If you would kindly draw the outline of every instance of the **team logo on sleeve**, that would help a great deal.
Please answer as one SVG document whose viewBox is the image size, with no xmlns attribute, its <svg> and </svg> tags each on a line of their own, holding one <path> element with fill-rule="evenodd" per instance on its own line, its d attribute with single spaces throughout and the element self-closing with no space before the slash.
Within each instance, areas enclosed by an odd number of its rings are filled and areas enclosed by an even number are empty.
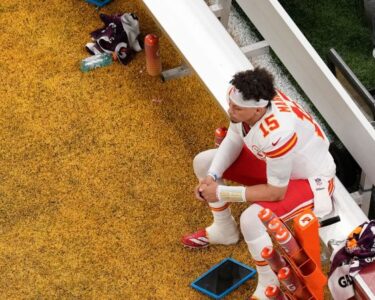
<svg viewBox="0 0 375 300">
<path fill-rule="evenodd" d="M 261 151 L 259 147 L 255 145 L 252 145 L 252 152 L 260 159 L 265 160 L 266 158 L 266 156 L 263 151 Z"/>
</svg>

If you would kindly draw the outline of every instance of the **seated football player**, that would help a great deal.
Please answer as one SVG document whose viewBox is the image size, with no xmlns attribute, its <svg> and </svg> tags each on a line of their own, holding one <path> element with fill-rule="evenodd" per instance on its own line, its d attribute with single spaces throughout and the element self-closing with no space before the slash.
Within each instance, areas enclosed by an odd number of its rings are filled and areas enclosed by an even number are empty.
<svg viewBox="0 0 375 300">
<path fill-rule="evenodd" d="M 255 261 L 258 274 L 258 285 L 252 297 L 254 299 L 264 299 L 264 288 L 270 284 L 278 284 L 277 277 L 261 256 L 262 248 L 273 244 L 257 213 L 263 208 L 268 208 L 285 221 L 290 219 L 306 208 L 314 208 L 315 214 L 319 217 L 329 213 L 332 208 L 331 195 L 334 187 L 335 163 L 328 150 L 329 141 L 319 125 L 301 106 L 274 87 L 273 76 L 265 69 L 258 68 L 235 74 L 227 93 L 230 122 L 228 133 L 218 148 L 199 153 L 194 159 L 193 168 L 199 182 L 195 189 L 196 198 L 207 203 L 213 215 L 213 224 L 192 234 L 185 235 L 182 239 L 184 246 L 192 248 L 202 248 L 212 244 L 228 245 L 237 243 L 240 237 L 238 226 L 231 213 L 230 204 L 237 202 L 247 202 L 250 206 L 241 214 L 240 227 L 250 253 Z M 223 178 L 238 183 L 238 186 L 224 185 Z"/>
</svg>

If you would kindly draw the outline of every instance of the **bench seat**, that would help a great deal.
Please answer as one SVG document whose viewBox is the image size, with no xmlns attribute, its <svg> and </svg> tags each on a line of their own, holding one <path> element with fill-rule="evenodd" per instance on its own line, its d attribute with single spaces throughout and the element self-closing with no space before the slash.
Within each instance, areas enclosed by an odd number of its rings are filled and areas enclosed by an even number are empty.
<svg viewBox="0 0 375 300">
<path fill-rule="evenodd" d="M 192 68 L 200 78 L 217 101 L 221 108 L 226 111 L 228 107 L 225 97 L 229 81 L 236 72 L 253 68 L 250 62 L 243 53 L 226 30 L 212 12 L 206 3 L 202 0 L 142 0 L 161 27 L 184 57 L 186 61 Z"/>
</svg>

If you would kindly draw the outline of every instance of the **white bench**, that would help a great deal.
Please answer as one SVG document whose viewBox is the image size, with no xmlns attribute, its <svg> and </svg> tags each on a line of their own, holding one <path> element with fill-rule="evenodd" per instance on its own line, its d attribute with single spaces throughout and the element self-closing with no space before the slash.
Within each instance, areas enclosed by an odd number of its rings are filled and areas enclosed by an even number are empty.
<svg viewBox="0 0 375 300">
<path fill-rule="evenodd" d="M 228 107 L 225 97 L 228 83 L 236 72 L 253 68 L 247 57 L 236 44 L 212 11 L 203 0 L 143 0 L 148 9 L 182 54 L 187 62 L 200 78 L 217 101 L 221 108 L 226 112 Z M 367 218 L 337 178 L 337 185 L 334 195 L 335 212 L 340 216 L 341 221 L 332 225 L 320 228 L 320 236 L 326 244 L 331 239 L 344 239 L 358 225 L 364 222 Z M 250 4 L 257 1 L 242 0 L 237 2 L 250 11 Z M 283 26 L 274 32 L 274 34 L 282 35 Z M 253 11 L 253 15 L 260 15 L 256 18 L 262 18 L 260 11 Z M 370 129 L 358 124 L 354 125 L 362 128 L 362 132 Z M 340 130 L 346 127 L 344 123 L 336 126 L 341 126 Z M 264 16 L 264 22 L 268 22 L 269 18 Z M 270 2 L 267 0 L 260 0 L 256 2 Z M 337 110 L 337 106 L 331 109 Z M 326 117 L 332 117 L 328 113 Z M 324 89 L 321 93 L 327 92 Z M 343 113 L 339 110 L 338 114 Z M 308 90 L 311 91 L 311 85 Z M 315 85 L 314 89 L 318 89 Z"/>
<path fill-rule="evenodd" d="M 229 81 L 236 72 L 252 68 L 251 64 L 204 1 L 200 0 L 142 0 L 149 10 L 182 54 L 187 62 L 197 74 L 225 112 L 228 107 L 225 97 Z"/>
<path fill-rule="evenodd" d="M 229 15 L 228 6 L 232 2 L 227 0 L 220 1 L 221 5 L 213 5 L 211 10 L 203 0 L 164 0 L 160 1 L 154 0 L 142 0 L 151 13 L 183 55 L 186 61 L 201 79 L 225 112 L 228 107 L 225 97 L 226 92 L 229 81 L 236 72 L 252 68 L 247 56 L 259 54 L 259 49 L 267 50 L 267 44 L 263 41 L 255 45 L 245 47 L 241 50 L 233 40 L 226 30 L 221 24 L 215 15 L 222 15 L 221 21 L 226 22 Z"/>
</svg>

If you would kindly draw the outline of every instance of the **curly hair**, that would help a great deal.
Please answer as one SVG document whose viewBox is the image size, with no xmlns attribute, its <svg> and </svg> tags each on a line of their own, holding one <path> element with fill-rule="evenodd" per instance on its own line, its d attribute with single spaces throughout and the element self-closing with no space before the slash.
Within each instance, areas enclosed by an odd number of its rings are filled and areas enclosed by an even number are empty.
<svg viewBox="0 0 375 300">
<path fill-rule="evenodd" d="M 274 86 L 274 80 L 272 74 L 267 71 L 266 69 L 257 67 L 253 70 L 249 70 L 236 73 L 230 83 L 237 89 L 242 93 L 244 100 L 254 99 L 256 100 L 263 99 L 267 100 L 271 100 L 275 97 L 276 93 Z"/>
</svg>

